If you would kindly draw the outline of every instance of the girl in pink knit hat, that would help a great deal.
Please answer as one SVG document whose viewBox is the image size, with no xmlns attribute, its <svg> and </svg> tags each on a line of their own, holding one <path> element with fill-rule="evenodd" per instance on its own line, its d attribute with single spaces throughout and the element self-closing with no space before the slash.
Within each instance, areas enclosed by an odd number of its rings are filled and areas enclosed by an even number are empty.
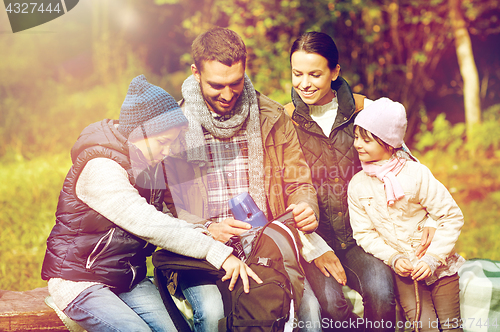
<svg viewBox="0 0 500 332">
<path fill-rule="evenodd" d="M 398 299 L 408 319 L 415 321 L 421 331 L 462 330 L 460 314 L 458 269 L 465 261 L 455 250 L 455 245 L 464 222 L 462 212 L 446 188 L 435 178 L 427 167 L 417 162 L 407 159 L 401 151 L 407 124 L 406 115 L 403 105 L 382 97 L 371 104 L 358 114 L 354 122 L 354 145 L 358 152 L 363 170 L 353 177 L 348 187 L 348 201 L 354 238 L 363 249 L 379 259 L 392 268 L 395 277 Z M 423 256 L 417 256 L 415 252 L 420 242 L 424 226 L 433 220 L 437 223 L 437 229 L 431 244 Z M 420 317 L 417 317 L 416 295 L 414 289 L 414 281 L 418 282 L 421 311 Z"/>
</svg>

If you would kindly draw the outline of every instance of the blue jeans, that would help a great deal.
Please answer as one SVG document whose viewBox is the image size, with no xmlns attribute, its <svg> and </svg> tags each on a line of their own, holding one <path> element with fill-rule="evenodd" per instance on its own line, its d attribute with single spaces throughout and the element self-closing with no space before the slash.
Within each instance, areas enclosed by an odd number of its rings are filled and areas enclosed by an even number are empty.
<svg viewBox="0 0 500 332">
<path fill-rule="evenodd" d="M 224 317 L 224 310 L 222 296 L 216 284 L 216 278 L 205 273 L 201 272 L 192 273 L 188 272 L 179 273 L 178 283 L 181 290 L 193 309 L 194 332 L 209 332 L 218 331 L 218 321 Z"/>
<path fill-rule="evenodd" d="M 306 278 L 305 280 L 304 285 L 304 290 L 302 300 L 299 308 L 297 320 L 297 326 L 300 332 L 321 332 L 321 310 L 319 302 L 315 295 L 309 282 Z"/>
<path fill-rule="evenodd" d="M 65 314 L 89 332 L 96 331 L 176 331 L 175 326 L 169 316 L 158 291 L 151 281 L 146 278 L 129 291 L 121 293 L 116 293 L 108 287 L 103 285 L 95 285 L 88 288 L 84 291 L 64 309 Z"/>
<path fill-rule="evenodd" d="M 345 270 L 347 280 L 347 285 L 358 292 L 363 297 L 364 311 L 364 319 L 360 318 L 351 311 L 342 291 L 342 286 L 332 277 L 327 277 L 312 263 L 303 265 L 307 277 L 321 305 L 324 331 L 332 330 L 341 326 L 341 330 L 354 331 L 394 331 L 396 324 L 396 303 L 394 282 L 391 269 L 380 260 L 369 254 L 357 245 L 345 250 L 335 252 Z"/>
<path fill-rule="evenodd" d="M 194 332 L 212 332 L 218 330 L 218 320 L 224 317 L 224 309 L 222 297 L 213 277 L 203 273 L 189 273 L 184 272 L 179 277 L 179 286 L 187 300 L 191 305 L 193 310 Z M 306 279 L 303 297 L 298 311 L 299 331 L 321 331 L 320 322 L 321 324 L 320 308 L 319 303 L 313 292 L 311 287 Z"/>
</svg>

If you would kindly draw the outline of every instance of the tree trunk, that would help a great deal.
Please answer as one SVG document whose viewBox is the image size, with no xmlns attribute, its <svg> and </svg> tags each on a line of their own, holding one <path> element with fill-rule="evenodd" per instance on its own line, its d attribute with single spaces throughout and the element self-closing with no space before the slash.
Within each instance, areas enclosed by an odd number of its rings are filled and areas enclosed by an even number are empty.
<svg viewBox="0 0 500 332">
<path fill-rule="evenodd" d="M 471 140 L 472 134 L 472 129 L 474 125 L 481 122 L 480 93 L 478 74 L 474 59 L 470 38 L 461 10 L 461 0 L 448 0 L 450 12 L 449 11 L 454 36 L 457 56 L 461 74 L 464 84 L 464 100 L 467 138 Z"/>
</svg>

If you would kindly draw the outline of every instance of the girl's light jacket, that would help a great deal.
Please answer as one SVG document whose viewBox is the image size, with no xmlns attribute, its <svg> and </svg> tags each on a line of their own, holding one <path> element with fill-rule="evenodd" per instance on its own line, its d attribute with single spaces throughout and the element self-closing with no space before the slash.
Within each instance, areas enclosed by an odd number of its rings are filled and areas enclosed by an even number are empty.
<svg viewBox="0 0 500 332">
<path fill-rule="evenodd" d="M 455 245 L 464 222 L 462 212 L 444 185 L 437 180 L 426 166 L 412 161 L 408 161 L 396 177 L 403 189 L 405 196 L 390 207 L 388 206 L 383 182 L 376 177 L 369 176 L 363 171 L 358 172 L 351 181 L 348 188 L 348 199 L 354 238 L 364 250 L 382 260 L 388 265 L 394 267 L 395 261 L 403 255 L 411 261 L 414 267 L 418 261 L 415 252 L 420 243 L 424 226 L 430 217 L 437 222 L 437 230 L 423 260 L 428 263 L 433 271 L 433 275 L 426 280 L 428 285 L 441 277 L 456 273 L 465 260 L 455 252 Z"/>
</svg>

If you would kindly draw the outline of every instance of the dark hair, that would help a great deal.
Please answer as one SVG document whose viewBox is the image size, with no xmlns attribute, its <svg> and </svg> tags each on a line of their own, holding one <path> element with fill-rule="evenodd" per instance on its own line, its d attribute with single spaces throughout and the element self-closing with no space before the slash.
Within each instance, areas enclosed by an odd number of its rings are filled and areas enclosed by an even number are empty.
<svg viewBox="0 0 500 332">
<path fill-rule="evenodd" d="M 322 56 L 327 59 L 329 69 L 335 69 L 338 63 L 339 59 L 339 53 L 335 43 L 331 37 L 327 34 L 320 32 L 313 32 L 307 32 L 303 34 L 297 39 L 294 42 L 291 48 L 290 55 L 290 61 L 293 54 L 297 51 L 303 51 L 307 53 L 313 53 L 318 54 Z"/>
<path fill-rule="evenodd" d="M 376 142 L 392 154 L 394 154 L 397 149 L 388 144 L 381 139 L 377 136 L 370 132 L 371 135 Z M 359 128 L 359 132 L 362 138 L 365 139 L 370 139 L 370 137 L 367 130 L 355 124 L 354 129 Z"/>
<path fill-rule="evenodd" d="M 201 34 L 193 41 L 191 49 L 195 66 L 201 71 L 202 69 L 203 61 L 218 61 L 228 66 L 232 66 L 235 63 L 242 61 L 244 67 L 246 63 L 246 48 L 242 38 L 235 32 L 227 28 L 215 27 Z"/>
</svg>

